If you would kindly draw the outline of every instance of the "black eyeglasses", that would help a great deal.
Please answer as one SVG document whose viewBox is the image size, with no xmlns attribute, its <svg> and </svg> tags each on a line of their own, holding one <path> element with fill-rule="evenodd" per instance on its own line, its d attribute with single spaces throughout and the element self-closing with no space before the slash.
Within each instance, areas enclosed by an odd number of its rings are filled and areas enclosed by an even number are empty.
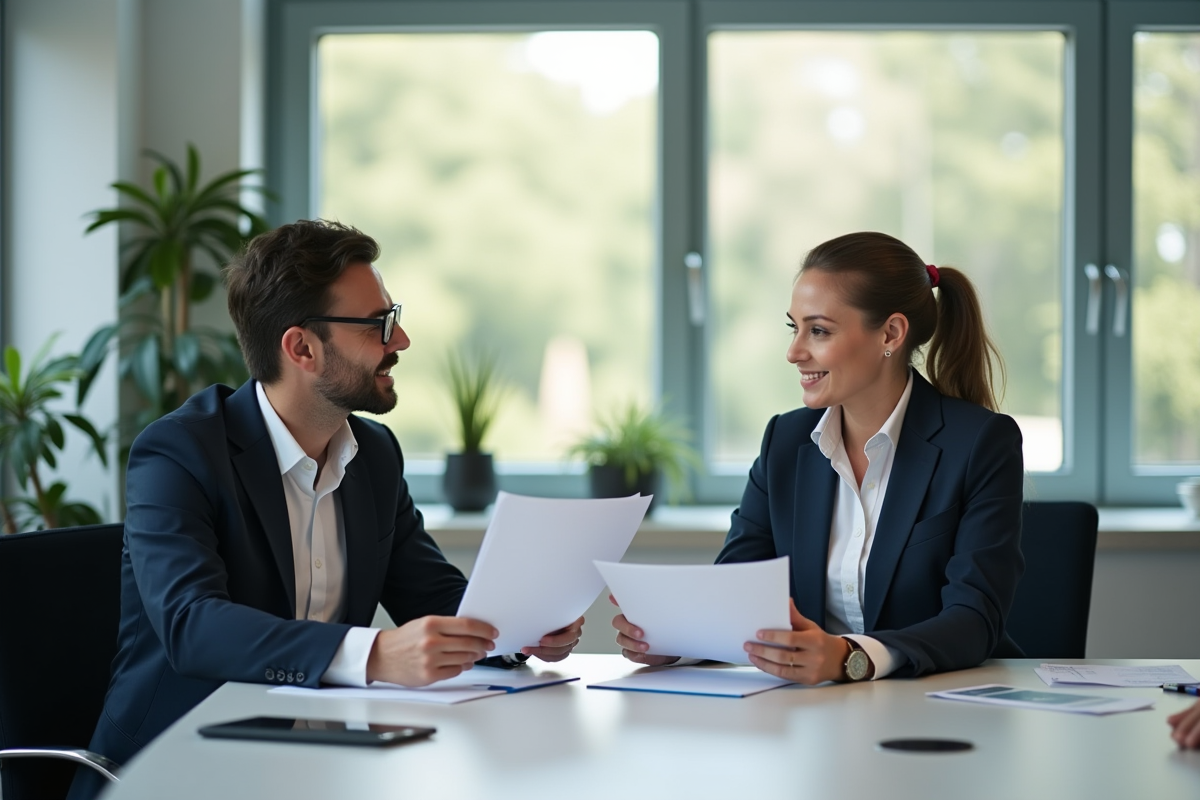
<svg viewBox="0 0 1200 800">
<path fill-rule="evenodd" d="M 396 303 L 383 317 L 376 318 L 339 317 L 333 316 L 314 316 L 305 319 L 298 324 L 302 327 L 310 322 L 329 322 L 372 325 L 381 326 L 382 342 L 385 346 L 390 340 L 395 327 L 398 323 L 401 315 L 402 304 Z"/>
</svg>

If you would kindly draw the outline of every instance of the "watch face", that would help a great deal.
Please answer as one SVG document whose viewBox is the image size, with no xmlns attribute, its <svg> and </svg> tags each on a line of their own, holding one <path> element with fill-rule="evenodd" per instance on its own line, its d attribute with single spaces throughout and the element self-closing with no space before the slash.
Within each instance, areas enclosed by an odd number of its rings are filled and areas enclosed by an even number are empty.
<svg viewBox="0 0 1200 800">
<path fill-rule="evenodd" d="M 853 650 L 849 655 L 845 665 L 847 676 L 851 681 L 861 681 L 866 677 L 869 667 L 869 659 L 866 653 L 861 650 Z"/>
</svg>

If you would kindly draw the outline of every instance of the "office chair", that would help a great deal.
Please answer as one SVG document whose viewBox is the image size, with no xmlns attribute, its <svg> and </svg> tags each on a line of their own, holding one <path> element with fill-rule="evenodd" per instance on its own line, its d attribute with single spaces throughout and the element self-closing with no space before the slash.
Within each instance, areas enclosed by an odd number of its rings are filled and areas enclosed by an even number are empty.
<svg viewBox="0 0 1200 800">
<path fill-rule="evenodd" d="M 1028 658 L 1084 658 L 1097 537 L 1098 515 L 1096 508 L 1084 502 L 1028 502 L 1023 505 L 1021 547 L 1026 563 L 1007 622 L 1007 632 Z"/>
<path fill-rule="evenodd" d="M 106 524 L 0 536 L 0 796 L 5 800 L 22 800 L 65 797 L 78 764 L 85 764 L 115 782 L 116 763 L 86 750 L 102 708 L 117 647 L 123 524 Z"/>
</svg>

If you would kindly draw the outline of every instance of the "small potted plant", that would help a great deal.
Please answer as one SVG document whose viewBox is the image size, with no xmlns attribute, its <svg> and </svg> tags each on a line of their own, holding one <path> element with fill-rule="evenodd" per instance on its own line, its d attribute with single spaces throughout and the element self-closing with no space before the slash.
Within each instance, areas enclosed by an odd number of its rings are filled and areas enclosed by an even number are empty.
<svg viewBox="0 0 1200 800">
<path fill-rule="evenodd" d="M 699 457 L 688 444 L 689 435 L 681 425 L 656 410 L 631 402 L 608 418 L 599 420 L 596 432 L 572 446 L 567 455 L 581 457 L 589 464 L 589 480 L 592 497 L 621 497 L 639 493 L 658 497 L 660 484 L 664 476 L 672 489 L 680 489 L 685 486 L 686 469 L 699 463 Z"/>
<path fill-rule="evenodd" d="M 482 451 L 483 441 L 496 416 L 501 392 L 497 377 L 495 357 L 483 354 L 472 361 L 453 353 L 446 361 L 445 375 L 455 408 L 461 448 L 461 452 L 448 454 L 443 482 L 444 499 L 458 512 L 481 511 L 494 501 L 496 494 L 496 481 L 492 454 Z"/>
</svg>

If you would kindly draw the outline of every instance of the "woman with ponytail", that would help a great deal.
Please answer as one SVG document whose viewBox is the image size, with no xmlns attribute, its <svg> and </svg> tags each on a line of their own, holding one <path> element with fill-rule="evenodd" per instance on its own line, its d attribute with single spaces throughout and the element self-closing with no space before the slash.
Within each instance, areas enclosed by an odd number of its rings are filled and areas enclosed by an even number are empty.
<svg viewBox="0 0 1200 800">
<path fill-rule="evenodd" d="M 1023 468 L 1020 430 L 1010 417 L 997 413 L 992 378 L 1004 368 L 986 333 L 978 297 L 969 279 L 956 269 L 925 264 L 905 243 L 882 233 L 853 233 L 823 243 L 808 253 L 794 283 L 787 323 L 791 338 L 785 357 L 797 370 L 805 407 L 771 418 L 718 564 L 791 557 L 792 630 L 766 630 L 746 646 L 751 662 L 765 671 L 801 683 L 907 677 L 976 666 L 989 657 L 1018 656 L 1020 651 L 1005 634 L 1005 620 L 1023 569 L 1020 539 Z M 621 615 L 613 620 L 625 656 L 641 664 L 666 664 L 678 659 L 649 653 L 641 629 Z M 928 380 L 913 367 L 915 356 L 928 344 L 923 361 Z"/>
</svg>

